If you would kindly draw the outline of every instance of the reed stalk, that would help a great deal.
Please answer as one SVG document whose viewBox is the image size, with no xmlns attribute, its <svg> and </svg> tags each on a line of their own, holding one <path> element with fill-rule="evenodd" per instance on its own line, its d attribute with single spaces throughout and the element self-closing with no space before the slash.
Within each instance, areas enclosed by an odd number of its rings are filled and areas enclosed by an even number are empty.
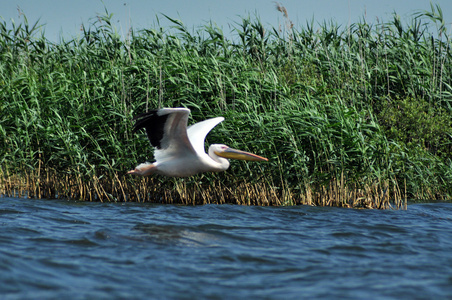
<svg viewBox="0 0 452 300">
<path fill-rule="evenodd" d="M 84 25 L 82 37 L 51 43 L 39 32 L 40 24 L 29 25 L 25 16 L 21 24 L 0 22 L 0 194 L 41 198 L 67 198 L 94 201 L 145 201 L 188 204 L 229 203 L 244 205 L 325 205 L 366 208 L 406 208 L 407 200 L 449 199 L 452 192 L 452 86 L 451 41 L 438 6 L 432 6 L 432 11 L 416 14 L 410 23 L 403 23 L 396 14 L 391 21 L 369 24 L 364 20 L 341 30 L 337 24 L 324 22 L 316 29 L 313 21 L 298 29 L 290 20 L 288 11 L 278 2 L 275 7 L 284 17 L 283 27 L 266 29 L 258 18 L 245 17 L 236 23 L 229 39 L 220 28 L 211 23 L 194 31 L 188 30 L 181 21 L 164 16 L 173 23 L 171 30 L 155 29 L 131 30 L 126 40 L 120 39 L 109 14 L 101 15 L 89 26 Z M 209 143 L 223 143 L 268 157 L 270 162 L 264 164 L 232 162 L 230 170 L 219 174 L 204 174 L 185 179 L 151 178 L 131 178 L 124 173 L 139 162 L 152 159 L 152 152 L 143 134 L 133 135 L 131 131 L 133 116 L 149 108 L 186 106 L 192 110 L 191 123 L 222 114 L 227 120 L 214 129 L 207 138 Z"/>
</svg>

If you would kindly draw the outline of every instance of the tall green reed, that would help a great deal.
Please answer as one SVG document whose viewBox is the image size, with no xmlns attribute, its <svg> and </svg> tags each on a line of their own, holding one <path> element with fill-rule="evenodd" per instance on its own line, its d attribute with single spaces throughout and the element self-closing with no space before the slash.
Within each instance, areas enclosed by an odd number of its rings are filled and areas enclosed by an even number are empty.
<svg viewBox="0 0 452 300">
<path fill-rule="evenodd" d="M 431 37 L 424 19 L 442 24 L 440 9 L 420 14 L 407 27 L 395 14 L 393 20 L 385 23 L 369 24 L 364 20 L 344 29 L 333 23 L 324 23 L 315 31 L 313 21 L 300 29 L 294 27 L 287 15 L 283 28 L 266 29 L 258 18 L 245 17 L 235 25 L 232 38 L 227 38 L 221 29 L 210 23 L 192 32 L 178 20 L 163 16 L 173 23 L 171 30 L 159 29 L 130 30 L 127 39 L 122 39 L 113 26 L 109 13 L 99 16 L 88 26 L 82 26 L 82 37 L 54 44 L 37 34 L 38 25 L 0 23 L 0 83 L 0 108 L 1 174 L 5 193 L 18 186 L 25 188 L 33 196 L 82 198 L 90 200 L 153 201 L 188 203 L 226 202 L 264 205 L 299 204 L 377 207 L 402 206 L 401 198 L 448 198 L 451 192 L 451 128 L 432 127 L 435 121 L 450 121 L 450 41 L 444 27 L 439 26 L 439 37 Z M 144 135 L 131 135 L 132 116 L 153 108 L 184 106 L 193 109 L 190 123 L 218 115 L 226 116 L 226 121 L 215 128 L 207 138 L 209 143 L 221 142 L 269 157 L 267 165 L 233 162 L 229 171 L 219 174 L 205 174 L 182 180 L 159 177 L 137 179 L 126 177 L 124 172 L 139 162 L 152 159 L 151 151 Z M 432 139 L 430 134 L 404 130 L 409 121 L 434 129 L 438 139 Z M 406 101 L 425 103 L 422 110 L 409 110 Z M 421 123 L 416 116 L 424 113 L 431 117 L 432 123 Z M 410 143 L 414 137 L 423 143 Z"/>
</svg>

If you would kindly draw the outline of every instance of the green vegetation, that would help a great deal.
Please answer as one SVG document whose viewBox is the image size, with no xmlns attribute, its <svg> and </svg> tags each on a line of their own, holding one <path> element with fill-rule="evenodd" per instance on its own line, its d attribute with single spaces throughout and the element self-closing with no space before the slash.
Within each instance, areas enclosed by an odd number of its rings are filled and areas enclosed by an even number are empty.
<svg viewBox="0 0 452 300">
<path fill-rule="evenodd" d="M 39 32 L 40 24 L 30 25 L 25 17 L 21 24 L 0 23 L 0 194 L 26 193 L 29 197 L 61 197 L 106 201 L 150 201 L 170 203 L 230 203 L 268 205 L 308 204 L 382 208 L 402 207 L 407 199 L 450 199 L 452 188 L 452 62 L 451 42 L 439 7 L 432 6 L 432 11 L 419 13 L 406 26 L 396 14 L 388 23 L 369 24 L 365 20 L 345 28 L 332 23 L 323 23 L 316 29 L 313 21 L 302 28 L 294 27 L 283 7 L 277 6 L 286 19 L 280 28 L 265 28 L 258 18 L 242 17 L 228 39 L 219 27 L 209 24 L 191 33 L 180 21 L 172 19 L 172 28 L 133 30 L 123 39 L 111 24 L 111 15 L 98 16 L 90 26 L 84 26 L 81 38 L 51 43 Z M 149 109 L 181 106 L 191 108 L 193 122 L 220 115 L 227 119 L 207 136 L 208 143 L 223 143 L 267 157 L 269 163 L 250 163 L 234 161 L 228 171 L 217 174 L 205 174 L 184 179 L 159 177 L 133 178 L 124 174 L 138 163 L 153 159 L 145 134 L 131 135 L 132 116 Z"/>
</svg>

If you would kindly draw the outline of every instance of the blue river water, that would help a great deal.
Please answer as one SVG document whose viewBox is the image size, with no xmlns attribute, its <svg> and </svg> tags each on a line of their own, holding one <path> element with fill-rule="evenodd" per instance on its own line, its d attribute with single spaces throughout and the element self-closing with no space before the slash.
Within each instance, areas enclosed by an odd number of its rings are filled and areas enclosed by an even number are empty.
<svg viewBox="0 0 452 300">
<path fill-rule="evenodd" d="M 0 299 L 307 299 L 452 299 L 452 203 L 410 204 L 407 210 L 360 210 L 303 206 L 289 207 L 257 207 L 230 205 L 185 206 L 142 203 L 95 203 L 60 200 L 41 200 L 10 198 L 0 198 Z"/>
</svg>

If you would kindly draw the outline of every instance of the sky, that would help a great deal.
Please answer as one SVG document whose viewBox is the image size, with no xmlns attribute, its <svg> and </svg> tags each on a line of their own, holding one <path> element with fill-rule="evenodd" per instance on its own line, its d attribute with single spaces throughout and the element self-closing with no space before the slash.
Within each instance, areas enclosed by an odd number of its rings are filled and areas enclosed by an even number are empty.
<svg viewBox="0 0 452 300">
<path fill-rule="evenodd" d="M 103 0 L 2 0 L 0 12 L 0 16 L 9 26 L 13 20 L 17 24 L 22 22 L 23 18 L 18 9 L 25 14 L 29 23 L 33 24 L 39 19 L 45 31 L 46 38 L 54 42 L 60 41 L 61 36 L 67 40 L 81 35 L 80 29 L 82 24 L 88 26 L 98 14 L 104 14 L 106 9 L 113 14 L 114 23 L 119 33 L 125 36 L 131 27 L 135 30 L 146 28 L 157 28 L 157 18 L 161 20 L 159 24 L 165 28 L 169 27 L 169 23 L 162 14 L 180 20 L 190 29 L 197 29 L 211 21 L 219 26 L 228 35 L 231 31 L 231 25 L 241 21 L 241 17 L 258 15 L 262 23 L 266 26 L 277 28 L 285 23 L 282 13 L 277 11 L 275 1 L 271 0 L 161 0 L 157 1 L 151 0 Z M 394 11 L 404 20 L 408 22 L 415 13 L 424 10 L 430 10 L 430 3 L 439 4 L 443 12 L 449 33 L 452 32 L 452 0 L 299 0 L 280 0 L 279 3 L 286 8 L 290 19 L 297 28 L 303 27 L 314 18 L 314 24 L 332 21 L 345 27 L 350 24 L 361 20 L 365 18 L 367 22 L 372 23 L 391 20 Z"/>
</svg>

